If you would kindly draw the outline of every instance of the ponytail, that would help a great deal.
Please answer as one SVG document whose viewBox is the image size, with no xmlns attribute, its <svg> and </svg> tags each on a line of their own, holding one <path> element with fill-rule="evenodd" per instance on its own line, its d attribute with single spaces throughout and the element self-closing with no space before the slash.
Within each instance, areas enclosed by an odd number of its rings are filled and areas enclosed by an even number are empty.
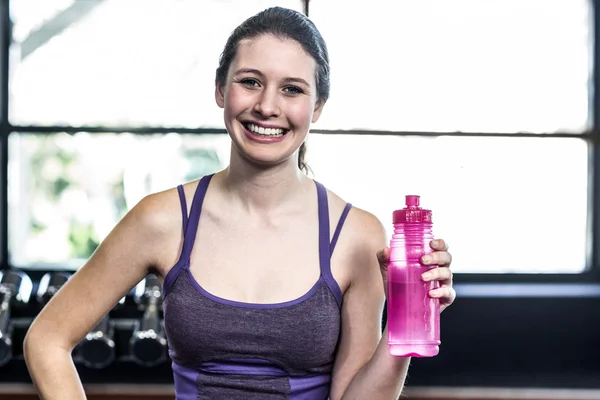
<svg viewBox="0 0 600 400">
<path fill-rule="evenodd" d="M 309 166 L 308 165 L 305 160 L 306 156 L 307 147 L 306 146 L 306 142 L 303 142 L 299 149 L 298 160 L 298 165 L 299 169 L 303 171 L 304 173 L 308 175 L 311 171 Z"/>
</svg>

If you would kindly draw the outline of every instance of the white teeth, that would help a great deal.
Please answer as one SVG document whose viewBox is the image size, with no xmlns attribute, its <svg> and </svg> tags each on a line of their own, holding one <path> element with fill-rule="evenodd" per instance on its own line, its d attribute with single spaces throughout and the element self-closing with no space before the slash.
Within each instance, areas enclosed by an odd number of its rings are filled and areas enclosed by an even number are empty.
<svg viewBox="0 0 600 400">
<path fill-rule="evenodd" d="M 247 124 L 247 128 L 253 133 L 260 135 L 267 136 L 279 136 L 283 135 L 284 131 L 284 129 L 265 128 L 257 126 L 258 125 L 252 124 Z"/>
</svg>

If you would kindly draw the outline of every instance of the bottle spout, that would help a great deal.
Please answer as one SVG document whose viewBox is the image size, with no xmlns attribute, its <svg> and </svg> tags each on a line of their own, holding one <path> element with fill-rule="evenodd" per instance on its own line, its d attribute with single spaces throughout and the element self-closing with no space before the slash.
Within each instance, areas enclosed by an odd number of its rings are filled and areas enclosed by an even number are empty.
<svg viewBox="0 0 600 400">
<path fill-rule="evenodd" d="M 416 195 L 406 195 L 405 200 L 406 206 L 409 207 L 418 207 L 420 203 L 420 196 Z"/>
<path fill-rule="evenodd" d="M 424 209 L 420 207 L 420 195 L 406 195 L 405 197 L 406 207 L 402 209 L 393 212 L 393 223 L 432 223 L 432 215 L 431 210 Z"/>
</svg>

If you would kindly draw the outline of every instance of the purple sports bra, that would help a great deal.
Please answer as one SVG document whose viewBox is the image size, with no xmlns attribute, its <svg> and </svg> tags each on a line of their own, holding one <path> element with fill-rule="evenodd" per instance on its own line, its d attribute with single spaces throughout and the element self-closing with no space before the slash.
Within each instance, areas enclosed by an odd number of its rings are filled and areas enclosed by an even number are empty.
<svg viewBox="0 0 600 400">
<path fill-rule="evenodd" d="M 352 206 L 348 203 L 343 211 L 330 243 L 330 233 L 327 191 L 323 185 L 315 181 L 317 192 L 319 235 L 314 244 L 319 246 L 320 277 L 308 292 L 295 300 L 274 304 L 254 304 L 231 301 L 212 295 L 202 288 L 190 272 L 190 256 L 197 232 L 202 206 L 212 175 L 207 175 L 201 179 L 194 195 L 189 218 L 182 185 L 178 187 L 183 215 L 184 243 L 180 258 L 165 278 L 163 307 L 165 328 L 168 340 L 177 400 L 217 400 L 221 399 L 268 400 L 315 400 L 328 399 L 332 372 L 340 330 L 340 313 L 342 293 L 331 272 L 330 258 L 347 215 Z"/>
</svg>

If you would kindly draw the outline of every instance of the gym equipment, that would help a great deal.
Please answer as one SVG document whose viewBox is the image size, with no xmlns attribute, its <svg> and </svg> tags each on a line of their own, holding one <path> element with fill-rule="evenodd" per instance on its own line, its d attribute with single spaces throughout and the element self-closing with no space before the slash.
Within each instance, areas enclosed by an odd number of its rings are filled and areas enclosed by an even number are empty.
<svg viewBox="0 0 600 400">
<path fill-rule="evenodd" d="M 111 364 L 114 360 L 116 355 L 114 337 L 114 325 L 111 320 L 108 312 L 100 321 L 86 336 L 77 346 L 79 355 L 83 364 L 88 368 L 101 369 Z M 125 298 L 124 296 L 115 307 L 116 310 L 125 303 Z"/>
<path fill-rule="evenodd" d="M 58 291 L 68 280 L 71 276 L 71 274 L 64 272 L 55 272 L 51 273 L 49 272 L 43 276 L 39 283 L 39 285 L 36 298 L 41 305 L 46 305 L 50 300 Z"/>
<path fill-rule="evenodd" d="M 10 320 L 11 312 L 11 308 L 24 306 L 28 303 L 33 289 L 33 284 L 31 279 L 28 275 L 21 271 L 11 269 L 4 272 L 1 277 L 0 282 L 0 367 L 8 363 L 11 359 L 13 355 L 12 336 L 13 327 Z"/>
<path fill-rule="evenodd" d="M 114 331 L 114 327 L 110 320 L 108 313 L 102 319 L 86 336 L 78 345 L 78 351 L 82 362 L 87 368 L 100 369 L 106 367 L 115 360 L 115 343 L 113 339 Z"/>
<path fill-rule="evenodd" d="M 135 362 L 143 366 L 149 367 L 157 365 L 163 362 L 167 357 L 167 343 L 164 332 L 164 328 L 160 316 L 160 310 L 162 303 L 162 289 L 159 279 L 154 275 L 148 275 L 136 288 L 134 295 L 134 299 L 144 311 L 144 314 L 140 321 L 136 321 L 134 330 L 130 340 L 130 352 Z"/>
</svg>

